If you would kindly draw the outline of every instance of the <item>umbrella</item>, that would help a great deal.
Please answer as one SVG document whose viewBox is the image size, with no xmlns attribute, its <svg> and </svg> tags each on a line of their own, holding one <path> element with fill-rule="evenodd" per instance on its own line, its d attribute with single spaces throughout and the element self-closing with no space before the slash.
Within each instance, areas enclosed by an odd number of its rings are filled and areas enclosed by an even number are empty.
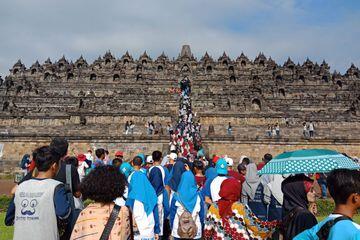
<svg viewBox="0 0 360 240">
<path fill-rule="evenodd" d="M 356 163 L 351 159 L 335 151 L 330 150 L 326 149 L 306 149 L 289 152 L 285 152 L 279 155 L 274 158 L 261 169 L 258 173 L 259 175 L 266 174 L 286 174 L 309 173 L 324 173 L 329 172 L 334 169 L 344 168 L 349 169 L 359 169 L 360 165 Z"/>
</svg>

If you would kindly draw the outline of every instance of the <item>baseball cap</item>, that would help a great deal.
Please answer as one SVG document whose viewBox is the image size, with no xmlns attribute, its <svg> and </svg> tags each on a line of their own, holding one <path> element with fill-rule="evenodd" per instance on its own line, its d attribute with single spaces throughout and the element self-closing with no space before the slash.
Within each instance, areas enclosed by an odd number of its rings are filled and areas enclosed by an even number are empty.
<svg viewBox="0 0 360 240">
<path fill-rule="evenodd" d="M 220 158 L 216 163 L 216 170 L 217 174 L 227 175 L 228 173 L 228 165 L 225 159 L 224 158 Z"/>
<path fill-rule="evenodd" d="M 130 175 L 133 170 L 133 167 L 127 162 L 123 162 L 120 167 L 120 171 L 127 177 Z"/>
<path fill-rule="evenodd" d="M 232 167 L 233 165 L 233 159 L 228 157 L 226 157 L 225 160 L 229 167 Z"/>
<path fill-rule="evenodd" d="M 177 159 L 177 154 L 175 153 L 170 153 L 169 158 L 175 160 Z"/>
<path fill-rule="evenodd" d="M 123 155 L 124 155 L 122 151 L 116 151 L 115 156 L 119 156 L 123 157 Z"/>
<path fill-rule="evenodd" d="M 147 155 L 146 162 L 147 163 L 153 163 L 154 162 L 152 157 L 150 154 L 148 157 Z"/>
<path fill-rule="evenodd" d="M 86 154 L 78 154 L 77 157 L 78 161 L 82 162 L 86 160 L 88 158 L 84 155 Z"/>
</svg>

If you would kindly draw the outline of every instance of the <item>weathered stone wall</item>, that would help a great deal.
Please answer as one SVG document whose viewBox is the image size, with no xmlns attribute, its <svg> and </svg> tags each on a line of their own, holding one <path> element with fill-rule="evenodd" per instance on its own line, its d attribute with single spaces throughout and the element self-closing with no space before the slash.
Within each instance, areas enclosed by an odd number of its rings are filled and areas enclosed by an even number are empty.
<svg viewBox="0 0 360 240">
<path fill-rule="evenodd" d="M 236 163 L 239 159 L 241 155 L 247 155 L 255 161 L 260 161 L 262 157 L 265 153 L 270 153 L 274 155 L 287 151 L 310 148 L 323 148 L 332 149 L 337 151 L 346 153 L 351 156 L 360 156 L 360 141 L 356 141 L 348 142 L 344 141 L 340 142 L 332 141 L 297 141 L 291 142 L 263 140 L 253 141 L 235 141 L 230 138 L 220 138 L 216 139 L 204 139 L 204 146 L 211 157 L 213 154 L 222 155 L 227 155 L 233 158 Z M 164 152 L 168 152 L 168 142 L 167 138 L 149 139 L 138 140 L 134 139 L 124 139 L 80 140 L 70 140 L 69 154 L 73 155 L 86 152 L 89 148 L 93 150 L 99 147 L 103 147 L 109 150 L 112 158 L 116 150 L 120 150 L 124 151 L 126 159 L 130 159 L 139 153 L 144 153 L 149 154 L 155 150 L 160 150 Z M 3 145 L 2 157 L 0 159 L 0 172 L 11 172 L 16 168 L 20 161 L 24 153 L 29 153 L 36 148 L 50 143 L 50 139 L 22 139 L 12 139 L 8 141 L 0 141 L 0 144 Z"/>
<path fill-rule="evenodd" d="M 79 140 L 70 140 L 69 143 L 70 143 L 68 153 L 70 155 L 76 155 L 80 153 L 86 153 L 90 148 L 94 153 L 96 148 L 103 148 L 108 149 L 112 158 L 114 157 L 115 151 L 120 150 L 124 151 L 125 157 L 127 160 L 139 153 L 150 153 L 155 150 L 167 151 L 168 145 L 168 141 L 165 139 L 159 139 L 155 140 L 141 140 L 137 139 L 121 140 L 89 140 L 85 141 Z M 0 147 L 2 144 L 2 154 L 0 160 L 0 172 L 12 172 L 18 165 L 23 155 L 27 153 L 30 154 L 35 149 L 44 145 L 48 145 L 51 141 L 50 138 L 44 139 L 37 139 L 33 138 L 29 139 L 24 138 L 20 139 L 12 139 L 7 141 L 5 140 L 0 141 Z"/>
</svg>

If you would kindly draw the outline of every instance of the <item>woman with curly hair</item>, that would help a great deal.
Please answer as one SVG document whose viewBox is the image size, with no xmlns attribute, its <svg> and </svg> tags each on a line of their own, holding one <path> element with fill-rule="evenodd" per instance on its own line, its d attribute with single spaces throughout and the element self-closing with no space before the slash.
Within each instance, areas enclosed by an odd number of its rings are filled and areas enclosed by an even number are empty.
<svg viewBox="0 0 360 240">
<path fill-rule="evenodd" d="M 241 186 L 239 181 L 233 178 L 228 178 L 222 182 L 219 194 L 220 198 L 217 203 L 213 203 L 209 209 L 205 222 L 204 237 L 205 240 L 234 240 L 257 239 L 268 239 L 275 230 L 278 223 L 277 221 L 269 222 L 262 221 L 255 216 L 248 206 L 239 202 L 240 198 L 239 194 Z"/>
<path fill-rule="evenodd" d="M 122 196 L 124 192 L 126 184 L 126 180 L 123 174 L 119 172 L 118 168 L 111 166 L 101 166 L 96 168 L 87 176 L 83 180 L 80 186 L 80 190 L 84 199 L 89 199 L 95 202 L 90 204 L 80 213 L 72 233 L 71 239 L 74 240 L 79 239 L 83 240 L 100 239 L 114 206 L 114 199 Z M 130 224 L 129 211 L 127 207 L 123 206 L 121 209 L 109 236 L 108 240 L 119 239 L 128 239 L 130 232 Z"/>
</svg>

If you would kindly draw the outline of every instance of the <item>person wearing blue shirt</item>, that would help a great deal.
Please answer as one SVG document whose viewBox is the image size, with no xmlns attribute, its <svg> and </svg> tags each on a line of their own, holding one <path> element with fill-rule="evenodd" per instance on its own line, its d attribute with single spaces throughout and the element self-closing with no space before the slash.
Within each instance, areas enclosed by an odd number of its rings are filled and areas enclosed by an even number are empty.
<svg viewBox="0 0 360 240">
<path fill-rule="evenodd" d="M 327 179 L 329 193 L 335 202 L 335 207 L 334 212 L 327 217 L 327 218 L 310 229 L 304 231 L 296 236 L 293 240 L 316 240 L 320 239 L 335 240 L 360 240 L 360 226 L 352 221 L 352 218 L 360 207 L 360 172 L 357 170 L 337 169 L 330 172 L 330 173 Z"/>
<path fill-rule="evenodd" d="M 163 236 L 164 224 L 165 220 L 168 216 L 169 212 L 169 194 L 165 187 L 167 184 L 169 177 L 169 173 L 167 169 L 160 165 L 162 157 L 162 153 L 159 151 L 154 151 L 152 154 L 153 166 L 148 169 L 148 176 L 149 180 L 155 191 L 157 195 L 157 202 L 159 218 L 160 230 L 159 236 Z"/>
</svg>

